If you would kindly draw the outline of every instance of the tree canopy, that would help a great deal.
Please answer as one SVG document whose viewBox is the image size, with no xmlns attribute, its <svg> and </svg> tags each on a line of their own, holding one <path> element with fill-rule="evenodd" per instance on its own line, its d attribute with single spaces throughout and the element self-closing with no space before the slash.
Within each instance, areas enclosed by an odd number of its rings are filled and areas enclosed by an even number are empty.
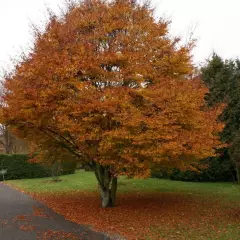
<svg viewBox="0 0 240 240">
<path fill-rule="evenodd" d="M 44 32 L 37 31 L 34 47 L 29 56 L 20 62 L 13 73 L 6 78 L 5 85 L 7 92 L 5 99 L 4 118 L 6 124 L 17 131 L 20 136 L 27 138 L 43 150 L 59 148 L 77 156 L 79 160 L 89 164 L 95 172 L 100 188 L 104 207 L 114 205 L 117 181 L 117 176 L 123 175 L 147 177 L 153 167 L 186 167 L 192 162 L 215 154 L 215 149 L 221 146 L 218 135 L 224 125 L 216 120 L 221 111 L 221 107 L 207 107 L 203 98 L 208 90 L 199 79 L 193 79 L 189 77 L 193 72 L 191 60 L 191 45 L 181 46 L 180 39 L 169 36 L 168 29 L 169 21 L 154 19 L 153 10 L 147 5 L 142 5 L 123 0 L 108 1 L 92 1 L 68 6 L 68 10 L 61 17 L 51 16 Z"/>
</svg>

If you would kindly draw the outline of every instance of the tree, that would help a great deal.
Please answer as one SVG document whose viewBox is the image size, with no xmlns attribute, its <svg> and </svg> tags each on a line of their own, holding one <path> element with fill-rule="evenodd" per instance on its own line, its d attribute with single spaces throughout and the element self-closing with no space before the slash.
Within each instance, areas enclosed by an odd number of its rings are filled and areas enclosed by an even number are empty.
<svg viewBox="0 0 240 240">
<path fill-rule="evenodd" d="M 235 166 L 236 171 L 237 181 L 240 182 L 239 173 L 239 169 L 240 157 L 238 148 L 240 143 L 239 139 L 240 129 L 240 90 L 239 86 L 240 82 L 240 60 L 224 60 L 216 54 L 214 53 L 205 66 L 201 70 L 202 79 L 209 88 L 210 90 L 206 98 L 207 101 L 210 106 L 213 106 L 221 102 L 227 103 L 225 109 L 219 118 L 226 123 L 225 127 L 221 134 L 221 138 L 223 142 L 229 144 L 228 150 L 231 159 Z"/>
<path fill-rule="evenodd" d="M 49 169 L 51 173 L 52 180 L 56 182 L 60 181 L 59 176 L 62 175 L 71 174 L 75 172 L 77 166 L 77 162 L 78 160 L 75 155 L 72 154 L 64 148 L 56 144 L 55 145 L 53 141 L 49 141 L 45 142 L 46 146 L 38 145 L 37 148 L 42 150 L 30 158 L 32 163 L 39 163 L 47 169 Z"/>
<path fill-rule="evenodd" d="M 9 128 L 9 127 L 3 124 L 0 124 L 0 145 L 2 146 L 3 152 L 7 154 L 20 153 L 26 152 L 27 147 L 27 143 L 23 140 L 19 139 L 15 136 L 14 135 Z M 6 105 L 4 99 L 4 89 L 1 85 L 0 92 L 0 105 L 1 109 Z M 1 120 L 3 119 L 2 112 L 1 110 L 0 113 L 0 122 L 4 122 Z"/>
<path fill-rule="evenodd" d="M 14 136 L 12 134 L 9 130 L 7 126 L 3 125 L 0 125 L 0 134 L 1 140 L 0 138 L 0 143 L 3 147 L 5 153 L 8 154 L 13 153 L 14 151 L 13 140 Z"/>
<path fill-rule="evenodd" d="M 168 22 L 162 19 L 154 20 L 153 11 L 147 4 L 141 5 L 125 0 L 108 2 L 98 1 L 86 2 L 69 6 L 67 11 L 60 18 L 52 15 L 44 33 L 37 31 L 34 47 L 31 53 L 20 62 L 13 73 L 6 77 L 5 86 L 7 93 L 5 99 L 8 105 L 4 109 L 5 123 L 16 129 L 20 135 L 36 143 L 44 151 L 49 145 L 64 148 L 84 163 L 88 164 L 94 171 L 100 188 L 103 207 L 114 206 L 117 187 L 117 176 L 126 175 L 132 177 L 148 177 L 152 168 L 167 167 L 185 167 L 194 161 L 215 154 L 214 148 L 221 147 L 217 133 L 222 130 L 223 125 L 215 120 L 221 111 L 220 107 L 209 108 L 205 106 L 204 97 L 207 91 L 200 80 L 187 78 L 194 72 L 191 62 L 191 51 L 192 43 L 186 46 L 180 46 L 179 39 L 170 37 L 168 33 Z"/>
</svg>

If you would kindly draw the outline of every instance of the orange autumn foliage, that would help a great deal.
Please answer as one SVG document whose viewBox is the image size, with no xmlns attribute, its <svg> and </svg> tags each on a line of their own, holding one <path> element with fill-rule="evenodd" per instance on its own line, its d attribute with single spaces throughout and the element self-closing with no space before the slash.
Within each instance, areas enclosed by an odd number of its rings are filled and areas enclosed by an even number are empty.
<svg viewBox="0 0 240 240">
<path fill-rule="evenodd" d="M 91 1 L 69 6 L 67 10 L 61 17 L 51 16 L 43 34 L 37 30 L 34 47 L 31 53 L 19 63 L 14 72 L 6 78 L 5 85 L 7 92 L 5 97 L 4 122 L 24 137 L 37 144 L 39 148 L 47 149 L 61 148 L 79 157 L 81 161 L 107 169 L 112 177 L 122 174 L 145 177 L 149 175 L 152 168 L 158 167 L 184 167 L 195 161 L 215 154 L 214 149 L 220 146 L 218 134 L 224 126 L 216 120 L 222 108 L 209 109 L 205 106 L 204 97 L 208 89 L 197 79 L 188 79 L 193 72 L 191 60 L 191 51 L 192 43 L 186 46 L 180 46 L 180 39 L 170 37 L 168 31 L 168 22 L 162 19 L 156 20 L 153 15 L 153 10 L 146 5 L 135 4 L 125 0 L 116 0 L 111 2 L 99 1 Z M 103 186 L 100 175 L 99 182 L 101 187 L 108 189 L 109 185 Z"/>
</svg>

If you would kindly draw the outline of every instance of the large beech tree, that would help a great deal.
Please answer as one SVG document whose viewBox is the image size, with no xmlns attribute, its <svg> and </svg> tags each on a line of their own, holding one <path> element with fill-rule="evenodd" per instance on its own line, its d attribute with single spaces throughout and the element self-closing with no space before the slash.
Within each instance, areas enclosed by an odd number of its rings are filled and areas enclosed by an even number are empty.
<svg viewBox="0 0 240 240">
<path fill-rule="evenodd" d="M 170 37 L 168 33 L 168 21 L 154 19 L 152 8 L 147 5 L 141 5 L 125 0 L 108 1 L 89 1 L 82 3 L 69 5 L 67 10 L 61 17 L 51 16 L 44 32 L 37 31 L 33 50 L 28 57 L 24 57 L 10 76 L 6 78 L 5 85 L 7 92 L 5 99 L 7 104 L 4 110 L 5 123 L 21 135 L 38 145 L 44 152 L 53 151 L 57 148 L 75 155 L 79 161 L 89 164 L 94 171 L 100 188 L 103 207 L 114 206 L 117 187 L 117 177 L 124 174 L 133 177 L 148 177 L 152 168 L 167 167 L 185 167 L 194 161 L 215 154 L 213 149 L 220 145 L 217 133 L 222 130 L 222 125 L 215 120 L 221 111 L 216 107 L 211 109 L 205 106 L 204 99 L 207 90 L 198 79 L 188 79 L 193 71 L 190 51 L 192 45 L 180 46 L 179 39 Z"/>
</svg>

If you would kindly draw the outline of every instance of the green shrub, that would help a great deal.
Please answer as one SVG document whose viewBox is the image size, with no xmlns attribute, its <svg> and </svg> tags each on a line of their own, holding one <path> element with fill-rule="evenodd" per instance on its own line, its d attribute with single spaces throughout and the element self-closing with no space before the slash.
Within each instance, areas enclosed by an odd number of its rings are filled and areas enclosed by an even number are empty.
<svg viewBox="0 0 240 240">
<path fill-rule="evenodd" d="M 199 172 L 187 170 L 188 171 L 182 171 L 178 169 L 173 169 L 170 173 L 162 172 L 154 172 L 152 173 L 152 177 L 159 178 L 168 178 L 174 180 L 184 181 L 199 182 L 212 182 L 231 181 L 235 181 L 236 179 L 236 174 L 235 170 L 234 165 L 230 159 L 230 157 L 228 153 L 228 149 L 222 149 L 218 152 L 220 156 L 208 158 L 201 161 L 197 168 L 198 168 Z"/>
<path fill-rule="evenodd" d="M 5 180 L 24 179 L 40 178 L 52 176 L 52 166 L 44 166 L 38 163 L 35 163 L 29 162 L 30 158 L 28 155 L 24 154 L 16 154 L 10 155 L 4 154 L 0 154 L 0 170 L 5 169 L 8 171 L 5 175 Z M 63 175 L 72 174 L 75 172 L 76 168 L 76 162 L 72 160 L 65 160 L 60 163 L 60 168 L 59 175 Z M 0 175 L 0 181 L 4 180 L 3 179 Z"/>
<path fill-rule="evenodd" d="M 69 160 L 65 160 L 61 162 L 61 174 L 63 175 L 72 174 L 76 171 L 77 165 L 76 161 Z"/>
<path fill-rule="evenodd" d="M 91 167 L 87 164 L 83 164 L 85 165 L 83 167 L 85 171 L 93 171 Z"/>
<path fill-rule="evenodd" d="M 25 154 L 16 154 L 10 155 L 4 154 L 0 154 L 0 170 L 2 169 L 6 169 L 7 171 L 5 178 L 7 180 L 18 179 L 37 178 L 46 177 L 50 175 L 50 173 L 48 169 L 39 164 L 35 163 L 30 163 L 29 160 L 29 156 Z M 2 180 L 1 176 L 0 180 Z"/>
<path fill-rule="evenodd" d="M 232 163 L 229 158 L 213 157 L 215 158 L 209 158 L 202 161 L 202 164 L 207 164 L 208 168 L 200 169 L 200 172 L 191 171 L 189 170 L 185 171 L 181 171 L 178 169 L 174 169 L 170 175 L 169 178 L 173 180 L 187 181 L 196 182 L 212 182 L 231 181 L 235 181 L 235 171 Z"/>
<path fill-rule="evenodd" d="M 151 174 L 151 177 L 154 178 L 165 179 L 169 177 L 168 173 L 166 172 L 153 171 Z"/>
</svg>

